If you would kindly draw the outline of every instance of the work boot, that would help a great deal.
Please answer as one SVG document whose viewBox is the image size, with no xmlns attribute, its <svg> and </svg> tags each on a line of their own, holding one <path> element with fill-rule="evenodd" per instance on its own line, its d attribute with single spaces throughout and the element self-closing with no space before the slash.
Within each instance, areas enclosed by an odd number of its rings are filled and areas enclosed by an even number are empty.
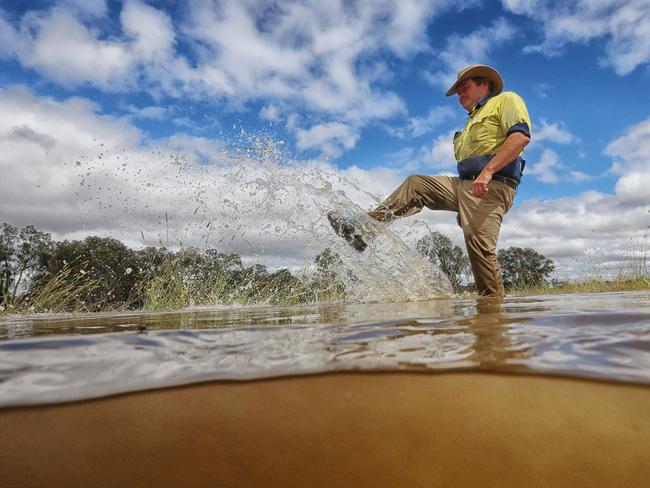
<svg viewBox="0 0 650 488">
<path fill-rule="evenodd" d="M 366 249 L 367 245 L 363 238 L 361 233 L 357 230 L 354 224 L 347 218 L 340 213 L 335 211 L 331 211 L 327 215 L 328 220 L 336 234 L 344 239 L 357 251 L 361 253 Z"/>
</svg>

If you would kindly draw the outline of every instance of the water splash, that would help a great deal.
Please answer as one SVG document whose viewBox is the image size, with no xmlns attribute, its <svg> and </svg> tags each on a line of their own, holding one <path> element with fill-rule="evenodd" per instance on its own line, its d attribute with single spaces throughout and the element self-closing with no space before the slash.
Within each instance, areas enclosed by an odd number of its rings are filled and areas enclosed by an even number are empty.
<svg viewBox="0 0 650 488">
<path fill-rule="evenodd" d="M 421 301 L 452 293 L 449 281 L 432 263 L 417 254 L 387 227 L 365 218 L 363 226 L 375 236 L 365 253 L 359 254 L 333 233 L 326 217 L 327 212 L 336 209 L 347 215 L 364 216 L 366 210 L 352 201 L 349 195 L 359 198 L 369 207 L 378 202 L 378 198 L 339 174 L 328 163 L 293 159 L 282 143 L 266 139 L 248 138 L 239 144 L 228 147 L 210 158 L 198 158 L 189 154 L 179 154 L 165 148 L 122 156 L 109 155 L 84 166 L 83 193 L 98 202 L 104 219 L 120 218 L 121 234 L 131 236 L 130 245 L 160 245 L 173 248 L 192 247 L 238 253 L 246 263 L 262 263 L 272 268 L 286 267 L 300 274 L 312 273 L 314 257 L 328 248 L 341 258 L 331 268 L 345 285 L 347 300 L 357 302 Z M 88 220 L 97 219 L 97 208 L 93 208 Z"/>
</svg>

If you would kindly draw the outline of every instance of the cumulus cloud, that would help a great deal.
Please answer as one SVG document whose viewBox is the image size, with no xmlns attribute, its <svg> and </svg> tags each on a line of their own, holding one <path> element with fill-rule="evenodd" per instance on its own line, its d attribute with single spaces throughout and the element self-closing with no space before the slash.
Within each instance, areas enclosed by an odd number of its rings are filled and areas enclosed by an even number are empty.
<svg viewBox="0 0 650 488">
<path fill-rule="evenodd" d="M 650 170 L 646 155 L 650 148 L 650 119 L 646 119 L 628 130 L 608 145 L 605 153 L 614 159 L 613 170 L 619 177 L 613 194 L 589 191 L 575 197 L 543 201 L 529 200 L 512 210 L 506 217 L 501 242 L 502 247 L 513 245 L 521 247 L 530 246 L 555 259 L 567 277 L 572 272 L 584 274 L 589 266 L 602 266 L 606 272 L 616 273 L 642 257 L 638 251 L 644 247 L 643 236 L 650 226 L 650 203 L 647 197 L 647 189 L 650 184 Z M 550 167 L 551 171 L 560 165 L 556 154 L 550 150 L 544 152 L 539 171 Z"/>
<path fill-rule="evenodd" d="M 650 149 L 650 117 L 631 128 L 623 135 L 610 143 L 606 149 L 606 154 L 615 159 L 611 170 L 620 177 L 615 187 L 616 195 L 622 200 L 629 203 L 650 206 L 647 195 L 650 184 L 650 166 L 648 162 L 648 156 Z"/>
<path fill-rule="evenodd" d="M 13 51 L 23 65 L 33 68 L 57 82 L 70 86 L 76 86 L 89 82 L 108 90 L 113 90 L 130 82 L 130 69 L 135 60 L 126 45 L 122 41 L 101 40 L 78 19 L 69 12 L 60 8 L 55 8 L 48 12 L 32 12 L 24 17 L 19 31 L 12 29 L 9 34 L 14 40 Z"/>
<path fill-rule="evenodd" d="M 260 110 L 259 115 L 264 118 L 271 121 L 276 121 L 280 119 L 280 110 L 276 105 L 270 104 L 265 106 Z"/>
<path fill-rule="evenodd" d="M 514 13 L 528 16 L 535 21 L 541 22 L 544 38 L 540 44 L 526 46 L 525 52 L 539 52 L 548 56 L 560 55 L 564 46 L 569 43 L 585 43 L 598 37 L 606 40 L 603 65 L 612 67 L 617 74 L 622 75 L 628 74 L 638 67 L 650 63 L 650 4 L 645 0 L 572 0 L 560 2 L 545 0 L 502 0 L 503 6 Z"/>
<path fill-rule="evenodd" d="M 166 107 L 160 106 L 156 106 L 136 107 L 132 105 L 127 105 L 122 108 L 130 114 L 135 118 L 157 120 L 163 120 L 169 115 L 169 111 Z"/>
<path fill-rule="evenodd" d="M 558 172 L 564 167 L 560 163 L 557 153 L 550 149 L 545 149 L 543 152 L 539 161 L 530 165 L 526 172 L 527 174 L 535 176 L 537 180 L 546 183 L 557 183 L 559 180 Z"/>
<path fill-rule="evenodd" d="M 175 40 L 175 34 L 171 19 L 167 14 L 143 3 L 139 0 L 130 0 L 125 3 L 120 18 L 124 32 L 132 41 L 130 47 L 140 63 L 170 58 Z"/>
<path fill-rule="evenodd" d="M 452 85 L 456 79 L 458 70 L 468 65 L 475 64 L 484 64 L 489 60 L 491 51 L 502 45 L 513 38 L 516 33 L 516 28 L 504 18 L 498 18 L 490 25 L 481 28 L 467 35 L 454 34 L 447 39 L 446 47 L 437 55 L 444 69 L 426 75 L 427 79 L 433 84 L 445 89 Z"/>
<path fill-rule="evenodd" d="M 446 169 L 455 168 L 457 163 L 455 158 L 453 146 L 453 139 L 455 131 L 452 130 L 435 138 L 431 147 L 424 147 L 421 151 L 421 159 L 429 168 Z"/>
<path fill-rule="evenodd" d="M 325 157 L 333 158 L 338 157 L 344 150 L 353 148 L 359 137 L 359 133 L 357 129 L 349 125 L 335 122 L 315 125 L 308 129 L 299 129 L 297 132 L 297 147 L 302 150 L 319 148 Z"/>
<path fill-rule="evenodd" d="M 532 142 L 535 143 L 546 141 L 565 145 L 576 141 L 577 137 L 570 132 L 562 122 L 549 123 L 546 119 L 542 118 L 540 121 L 540 127 L 534 127 Z"/>
<path fill-rule="evenodd" d="M 447 120 L 451 119 L 457 115 L 455 111 L 451 106 L 445 105 L 447 106 L 438 106 L 431 108 L 428 114 L 423 117 L 413 117 L 408 119 L 408 129 L 413 137 L 418 137 L 430 133 Z"/>
<path fill-rule="evenodd" d="M 118 29 L 106 32 L 106 22 L 96 20 L 107 12 L 106 2 L 98 0 L 86 3 L 75 0 L 67 0 L 47 10 L 32 10 L 19 19 L 15 28 L 5 17 L 0 18 L 1 55 L 15 58 L 24 65 L 67 87 L 89 84 L 108 91 L 146 89 L 150 94 L 226 99 L 233 104 L 261 101 L 267 104 L 263 114 L 271 120 L 279 120 L 283 110 L 308 113 L 314 126 L 338 122 L 353 126 L 357 131 L 370 121 L 385 119 L 406 113 L 404 102 L 398 95 L 381 85 L 388 75 L 384 54 L 404 59 L 429 50 L 426 28 L 433 17 L 451 7 L 441 0 L 419 0 L 359 2 L 305 0 L 278 4 L 269 0 L 246 0 L 237 2 L 194 0 L 188 3 L 186 15 L 172 19 L 167 12 L 138 0 L 125 1 L 120 12 Z M 332 145 L 326 139 L 323 153 L 332 154 Z M 179 36 L 184 40 L 182 49 L 177 42 Z M 338 147 L 347 147 L 347 140 Z"/>
</svg>

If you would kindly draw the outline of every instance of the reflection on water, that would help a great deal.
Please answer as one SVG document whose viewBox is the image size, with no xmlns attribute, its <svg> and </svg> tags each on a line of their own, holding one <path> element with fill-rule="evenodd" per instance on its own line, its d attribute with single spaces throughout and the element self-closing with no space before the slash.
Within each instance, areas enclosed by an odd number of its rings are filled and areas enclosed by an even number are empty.
<svg viewBox="0 0 650 488">
<path fill-rule="evenodd" d="M 506 371 L 518 373 L 557 374 L 650 384 L 650 294 L 645 292 L 496 299 L 438 299 L 433 301 L 383 304 L 349 304 L 285 308 L 264 307 L 199 310 L 169 313 L 9 317 L 0 323 L 0 406 L 63 401 L 215 379 L 237 380 L 344 370 L 415 370 L 428 371 L 471 370 Z"/>
</svg>

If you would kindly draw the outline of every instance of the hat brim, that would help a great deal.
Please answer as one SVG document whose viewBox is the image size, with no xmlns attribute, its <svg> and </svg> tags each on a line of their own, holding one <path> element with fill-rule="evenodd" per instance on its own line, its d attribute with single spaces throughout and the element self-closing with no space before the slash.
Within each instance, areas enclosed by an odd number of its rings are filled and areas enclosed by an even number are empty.
<svg viewBox="0 0 650 488">
<path fill-rule="evenodd" d="M 447 97 L 454 95 L 457 91 L 458 85 L 468 78 L 479 77 L 484 77 L 488 79 L 492 82 L 493 88 L 491 95 L 496 95 L 503 90 L 504 83 L 499 73 L 494 69 L 485 65 L 479 65 L 481 66 L 476 66 L 469 69 L 459 77 L 446 93 Z"/>
</svg>

